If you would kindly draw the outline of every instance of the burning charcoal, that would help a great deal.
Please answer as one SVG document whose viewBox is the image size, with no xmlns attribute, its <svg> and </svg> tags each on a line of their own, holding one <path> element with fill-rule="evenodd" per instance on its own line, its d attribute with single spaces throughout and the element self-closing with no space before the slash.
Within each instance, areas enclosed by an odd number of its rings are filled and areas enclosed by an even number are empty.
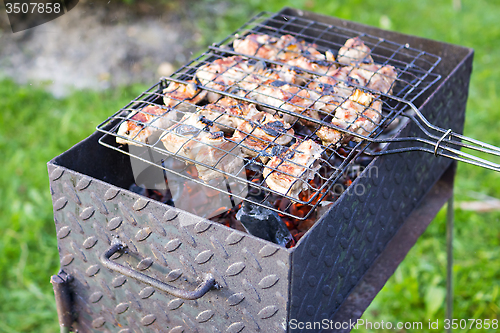
<svg viewBox="0 0 500 333">
<path fill-rule="evenodd" d="M 285 224 L 277 213 L 264 207 L 245 202 L 244 202 L 242 207 L 236 215 L 236 217 L 244 227 L 248 233 L 260 238 L 267 240 L 282 246 L 286 246 L 293 238 Z"/>
</svg>

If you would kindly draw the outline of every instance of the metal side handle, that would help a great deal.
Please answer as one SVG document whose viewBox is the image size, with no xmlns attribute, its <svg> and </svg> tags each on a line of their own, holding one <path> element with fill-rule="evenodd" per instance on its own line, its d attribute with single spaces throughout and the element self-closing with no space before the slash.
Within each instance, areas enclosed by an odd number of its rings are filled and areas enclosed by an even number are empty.
<svg viewBox="0 0 500 333">
<path fill-rule="evenodd" d="M 202 283 L 198 285 L 194 291 L 189 291 L 176 288 L 165 283 L 117 263 L 110 260 L 110 257 L 117 252 L 121 251 L 126 248 L 126 245 L 120 242 L 116 242 L 100 256 L 100 260 L 104 266 L 112 270 L 151 286 L 157 289 L 170 294 L 176 297 L 188 300 L 194 300 L 203 296 L 211 289 L 216 286 L 215 278 L 210 274 L 206 274 Z"/>
</svg>

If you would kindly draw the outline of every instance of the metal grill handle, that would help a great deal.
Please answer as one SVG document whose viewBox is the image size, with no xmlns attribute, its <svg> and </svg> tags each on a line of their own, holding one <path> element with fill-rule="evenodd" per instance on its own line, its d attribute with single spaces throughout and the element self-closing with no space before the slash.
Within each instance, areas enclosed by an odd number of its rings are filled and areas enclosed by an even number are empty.
<svg viewBox="0 0 500 333">
<path fill-rule="evenodd" d="M 126 244 L 119 242 L 113 244 L 100 256 L 100 260 L 104 266 L 112 270 L 151 286 L 159 290 L 170 294 L 176 297 L 188 300 L 194 300 L 202 297 L 210 290 L 216 286 L 216 282 L 214 278 L 211 274 L 206 274 L 202 283 L 199 284 L 194 291 L 189 291 L 176 288 L 165 283 L 129 268 L 126 267 L 110 260 L 110 257 L 117 252 L 121 251 L 127 247 Z"/>
<path fill-rule="evenodd" d="M 386 150 L 384 151 L 368 153 L 370 155 L 379 155 L 392 154 L 413 151 L 422 151 L 434 154 L 436 156 L 441 156 L 463 162 L 478 166 L 495 171 L 500 172 L 500 164 L 495 163 L 479 157 L 460 151 L 460 147 L 496 156 L 500 156 L 500 148 L 462 135 L 454 132 L 450 129 L 446 130 L 432 124 L 428 121 L 414 104 L 401 100 L 401 102 L 405 102 L 415 114 L 402 113 L 402 115 L 407 117 L 416 124 L 426 137 L 401 137 L 389 139 L 373 139 L 367 138 L 367 141 L 378 143 L 405 142 L 423 143 L 431 147 L 416 146 Z M 399 100 L 396 96 L 391 98 Z M 431 134 L 432 130 L 437 134 Z"/>
</svg>

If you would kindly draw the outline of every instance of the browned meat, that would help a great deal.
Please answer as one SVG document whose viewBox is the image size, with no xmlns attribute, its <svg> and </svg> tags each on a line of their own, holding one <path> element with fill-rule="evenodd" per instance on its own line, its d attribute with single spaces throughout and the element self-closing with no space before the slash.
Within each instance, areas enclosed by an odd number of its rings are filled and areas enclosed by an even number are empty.
<svg viewBox="0 0 500 333">
<path fill-rule="evenodd" d="M 319 130 L 315 134 L 321 139 L 324 146 L 328 146 L 328 145 L 332 144 L 334 148 L 338 148 L 342 142 L 344 137 L 343 133 L 335 129 L 325 126 L 321 126 Z"/>
<path fill-rule="evenodd" d="M 311 91 L 308 89 L 304 89 L 298 86 L 290 84 L 284 81 L 278 80 L 267 80 L 260 85 L 250 96 L 257 101 L 263 103 L 299 114 L 304 114 L 315 119 L 319 119 L 319 116 L 317 112 L 313 107 L 315 101 L 316 95 L 311 95 Z M 278 114 L 288 123 L 293 124 L 298 118 L 287 113 L 280 113 Z M 275 112 L 272 108 L 269 112 Z"/>
<path fill-rule="evenodd" d="M 123 137 L 116 137 L 116 142 L 120 144 L 129 144 L 139 146 L 145 143 L 147 143 L 151 136 L 159 131 L 159 130 L 167 128 L 172 125 L 172 120 L 175 119 L 175 113 L 168 110 L 162 107 L 154 105 L 148 105 L 138 112 L 132 114 L 132 115 L 129 119 L 125 121 L 119 126 L 117 134 Z"/>
<path fill-rule="evenodd" d="M 313 179 L 315 172 L 320 168 L 319 161 L 322 151 L 321 146 L 310 139 L 301 143 L 297 142 L 278 156 L 275 156 L 267 163 L 263 173 L 266 184 L 273 190 L 285 195 L 298 199 L 298 194 L 303 190 L 308 189 L 308 180 Z"/>
<path fill-rule="evenodd" d="M 356 89 L 352 96 L 351 96 L 336 109 L 334 117 L 331 122 L 332 124 L 349 131 L 363 135 L 369 135 L 376 127 L 380 122 L 382 116 L 381 112 L 382 104 L 379 100 L 374 100 L 374 96 L 369 93 Z M 337 147 L 341 142 L 350 139 L 359 140 L 359 139 L 325 126 L 318 130 L 317 134 L 325 145 L 332 144 Z"/>
<path fill-rule="evenodd" d="M 360 77 L 364 80 L 362 84 L 368 88 L 387 94 L 392 94 L 394 83 L 397 77 L 397 73 L 394 67 L 389 65 L 384 66 L 375 64 L 363 64 L 358 68 L 354 69 L 351 76 L 356 75 Z"/>
<path fill-rule="evenodd" d="M 194 139 L 200 140 L 201 138 L 213 134 L 210 134 L 219 131 L 218 127 L 213 126 L 213 123 L 209 121 L 204 121 L 204 118 L 200 118 L 200 115 L 196 113 L 187 114 L 177 123 L 169 128 L 168 129 L 166 134 L 161 140 L 168 151 L 174 154 L 192 159 L 195 157 L 191 153 L 191 151 L 187 145 Z"/>
<path fill-rule="evenodd" d="M 347 65 L 356 65 L 360 63 L 371 64 L 373 63 L 373 59 L 370 54 L 371 50 L 364 43 L 359 37 L 357 37 L 348 39 L 338 52 L 337 61 L 342 64 Z"/>
<path fill-rule="evenodd" d="M 273 147 L 287 144 L 293 139 L 294 131 L 289 124 L 282 119 L 274 116 L 265 112 L 261 112 L 251 118 L 251 120 L 241 123 L 231 139 L 233 141 L 241 144 L 243 154 L 248 157 L 257 157 L 264 162 L 268 161 L 268 156 Z"/>
<path fill-rule="evenodd" d="M 265 63 L 252 60 L 239 56 L 233 56 L 218 59 L 211 63 L 206 64 L 200 67 L 196 73 L 196 77 L 200 80 L 201 84 L 209 88 L 221 91 L 229 91 L 233 88 L 240 88 L 246 91 L 251 91 L 258 87 L 260 83 L 269 79 L 280 79 L 280 74 L 267 68 Z M 222 97 L 218 94 L 210 93 L 208 96 L 211 103 Z"/>
<path fill-rule="evenodd" d="M 168 87 L 163 90 L 164 96 L 164 104 L 168 107 L 174 107 L 178 109 L 184 109 L 187 104 L 182 102 L 188 102 L 192 104 L 197 104 L 203 100 L 206 96 L 206 91 L 200 89 L 194 80 L 189 80 L 187 84 L 182 84 L 175 82 L 171 82 Z"/>
<path fill-rule="evenodd" d="M 278 38 L 266 35 L 250 34 L 242 39 L 238 39 L 233 42 L 233 46 L 236 52 L 251 56 L 255 56 L 270 60 L 282 62 L 289 66 L 292 66 L 297 68 L 315 72 L 320 74 L 324 74 L 335 67 L 333 54 L 327 51 L 325 55 L 316 50 L 316 46 L 297 39 L 290 35 L 285 35 Z"/>
<path fill-rule="evenodd" d="M 259 113 L 254 104 L 244 102 L 228 97 L 224 97 L 215 103 L 209 104 L 205 106 L 198 111 L 199 114 L 204 116 L 208 119 L 215 122 L 217 126 L 221 128 L 225 132 L 231 134 L 235 131 L 235 129 L 243 123 Z"/>
<path fill-rule="evenodd" d="M 182 156 L 203 164 L 208 165 L 208 167 L 196 163 L 199 178 L 206 182 L 208 182 L 216 178 L 223 178 L 224 176 L 221 171 L 234 174 L 240 171 L 242 163 L 241 149 L 232 142 L 225 138 L 223 132 L 210 121 L 198 113 L 194 113 L 187 115 L 177 124 L 169 128 L 167 133 L 162 139 L 163 144 L 168 151 L 178 156 Z"/>
<path fill-rule="evenodd" d="M 250 34 L 241 39 L 236 39 L 233 43 L 233 47 L 236 52 L 252 56 L 260 57 L 266 59 L 272 59 L 276 56 L 280 49 L 282 49 L 283 45 L 282 41 L 278 38 L 267 35 L 257 34 Z"/>
</svg>

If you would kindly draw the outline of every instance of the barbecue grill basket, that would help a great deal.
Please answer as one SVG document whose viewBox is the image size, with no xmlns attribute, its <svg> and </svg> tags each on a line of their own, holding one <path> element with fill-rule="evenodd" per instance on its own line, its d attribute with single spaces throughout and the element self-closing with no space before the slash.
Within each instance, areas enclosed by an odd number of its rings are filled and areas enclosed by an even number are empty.
<svg viewBox="0 0 500 333">
<path fill-rule="evenodd" d="M 330 194 L 362 154 L 374 156 L 415 151 L 423 151 L 500 171 L 499 165 L 460 151 L 463 147 L 500 156 L 499 149 L 432 124 L 413 103 L 442 77 L 433 71 L 442 59 L 438 55 L 410 47 L 410 43 L 399 43 L 363 32 L 299 17 L 262 13 L 220 43 L 210 47 L 208 51 L 181 68 L 169 78 L 164 78 L 96 128 L 105 134 L 100 140 L 101 144 L 129 155 L 142 162 L 163 170 L 165 174 L 174 175 L 197 185 L 201 189 L 208 188 L 226 196 L 226 204 L 214 205 L 214 215 L 206 208 L 203 216 L 209 217 L 237 206 L 243 200 L 275 211 L 291 219 L 311 219 L 321 201 L 331 202 L 337 199 Z M 299 40 L 304 40 L 322 53 L 333 52 L 341 47 L 347 38 L 360 38 L 371 50 L 370 55 L 378 66 L 393 66 L 398 74 L 389 92 L 381 92 L 359 84 L 349 76 L 343 82 L 347 90 L 370 92 L 374 99 L 356 119 L 361 119 L 367 111 L 379 114 L 380 120 L 376 123 L 369 117 L 373 128 L 365 129 L 369 122 L 357 129 L 339 127 L 329 122 L 342 103 L 322 102 L 325 95 L 314 95 L 310 84 L 329 75 L 301 68 L 276 67 L 273 72 L 283 75 L 292 68 L 307 81 L 301 85 L 288 84 L 296 92 L 290 94 L 289 102 L 279 101 L 261 89 L 277 83 L 286 84 L 282 81 L 254 84 L 255 76 L 264 82 L 264 74 L 245 73 L 224 90 L 199 81 L 198 73 L 210 74 L 217 80 L 228 73 L 236 67 L 250 63 L 263 67 L 282 66 L 280 62 L 236 52 L 232 47 L 234 41 L 250 33 L 277 37 L 290 35 Z M 271 113 L 288 116 L 290 124 L 286 123 L 284 128 L 294 126 L 293 140 L 298 144 L 310 139 L 319 140 L 316 135 L 321 128 L 333 128 L 353 140 L 343 143 L 341 152 L 334 143 L 321 145 L 323 153 L 316 163 L 322 167 L 319 171 L 315 165 L 306 166 L 284 159 L 272 167 L 263 160 L 283 151 L 276 138 L 265 147 L 253 148 L 246 144 L 247 140 L 258 140 L 257 131 L 267 130 L 265 125 L 254 123 L 249 130 L 229 126 L 233 132 L 243 133 L 244 140 L 228 138 L 225 147 L 215 147 L 204 143 L 197 133 L 180 134 L 176 131 L 188 121 L 194 110 L 211 113 L 209 106 L 197 105 L 185 100 L 176 100 L 173 107 L 163 107 L 164 88 L 177 84 L 188 85 L 198 82 L 202 92 L 231 98 L 240 102 L 252 103 Z M 384 135 L 384 129 L 395 121 L 411 120 L 422 132 L 409 137 Z M 182 148 L 191 144 L 216 151 L 216 162 L 184 156 Z M 286 174 L 296 180 L 281 192 L 267 186 L 268 180 L 274 174 Z M 199 170 L 211 170 L 219 176 L 219 183 L 205 181 L 187 170 L 193 164 Z M 132 122 L 143 127 L 135 136 L 127 138 L 117 133 L 123 122 Z M 130 116 L 149 113 L 143 109 L 151 106 L 162 108 L 164 115 L 150 114 L 156 118 L 145 125 L 144 121 L 134 119 Z M 229 57 L 237 61 L 222 73 L 206 66 Z M 187 140 L 180 149 L 168 151 L 161 142 L 173 137 Z M 159 120 L 174 112 L 180 114 L 169 129 L 158 127 Z M 280 166 L 284 163 L 303 170 L 300 176 L 283 171 Z M 152 134 L 145 143 L 137 138 L 148 129 L 162 133 L 154 139 Z M 173 158 L 189 163 L 184 168 L 176 169 L 164 161 Z M 379 149 L 384 145 L 398 142 L 409 142 L 403 148 Z M 220 113 L 212 122 L 219 128 L 228 128 L 223 122 L 224 114 Z M 241 147 L 254 151 L 255 157 L 245 158 L 239 153 Z M 319 102 L 330 106 L 334 111 L 315 108 Z M 291 190 L 298 185 L 305 190 L 298 196 Z M 330 68 L 340 64 L 333 62 L 319 62 Z M 126 140 L 130 145 L 116 145 L 117 139 Z M 289 110 L 305 100 L 307 106 Z M 248 193 L 264 193 L 258 200 Z M 352 96 L 341 96 L 333 95 L 347 102 Z M 299 204 L 307 208 L 297 211 L 293 204 Z M 226 166 L 232 163 L 238 165 L 229 172 Z M 382 112 L 374 107 L 376 103 L 382 104 Z M 185 208 L 198 215 L 202 212 Z M 312 117 L 311 112 L 317 112 L 319 117 Z M 166 177 L 159 173 L 160 182 Z M 289 150 L 291 155 L 300 150 Z M 298 95 L 305 92 L 309 98 Z M 310 174 L 311 181 L 303 178 Z M 461 140 L 474 144 L 464 144 Z M 258 171 L 249 173 L 244 170 Z"/>
<path fill-rule="evenodd" d="M 80 332 L 184 331 L 215 332 L 264 331 L 286 332 L 291 318 L 300 321 L 318 321 L 331 318 L 404 221 L 450 164 L 450 160 L 422 152 L 405 153 L 377 156 L 293 248 L 288 249 L 126 190 L 135 181 L 126 149 L 115 144 L 116 127 L 127 117 L 122 110 L 100 126 L 98 131 L 66 152 L 49 162 L 48 166 L 62 271 L 60 275 L 70 299 L 59 303 L 67 305 L 59 322 L 69 324 Z M 326 37 L 314 30 L 312 25 L 326 27 L 332 31 L 349 31 L 353 34 L 378 39 L 382 44 L 404 46 L 399 50 L 424 50 L 425 56 L 434 59 L 413 90 L 395 90 L 395 95 L 382 98 L 385 103 L 402 113 L 409 100 L 429 122 L 441 128 L 451 128 L 454 133 L 462 133 L 473 51 L 466 48 L 387 31 L 333 18 L 287 8 L 275 15 L 260 16 L 250 29 L 257 31 L 262 26 L 276 28 L 277 23 L 291 27 L 293 22 L 307 22 L 308 26 L 294 33 L 308 33 L 319 45 Z M 411 150 L 412 143 L 397 138 L 422 136 L 421 128 L 413 122 L 403 122 L 395 136 L 379 153 Z M 123 110 L 130 112 L 147 103 L 155 103 L 165 79 Z M 345 157 L 336 156 L 347 164 L 367 147 L 363 141 L 346 150 Z M 210 56 L 219 56 L 229 51 L 223 47 L 225 41 L 209 50 Z M 180 71 L 172 80 L 186 80 L 188 73 Z M 405 103 L 388 104 L 388 98 L 401 98 Z M 437 139 L 439 149 L 450 133 Z M 379 133 L 364 139 L 377 140 Z"/>
</svg>

